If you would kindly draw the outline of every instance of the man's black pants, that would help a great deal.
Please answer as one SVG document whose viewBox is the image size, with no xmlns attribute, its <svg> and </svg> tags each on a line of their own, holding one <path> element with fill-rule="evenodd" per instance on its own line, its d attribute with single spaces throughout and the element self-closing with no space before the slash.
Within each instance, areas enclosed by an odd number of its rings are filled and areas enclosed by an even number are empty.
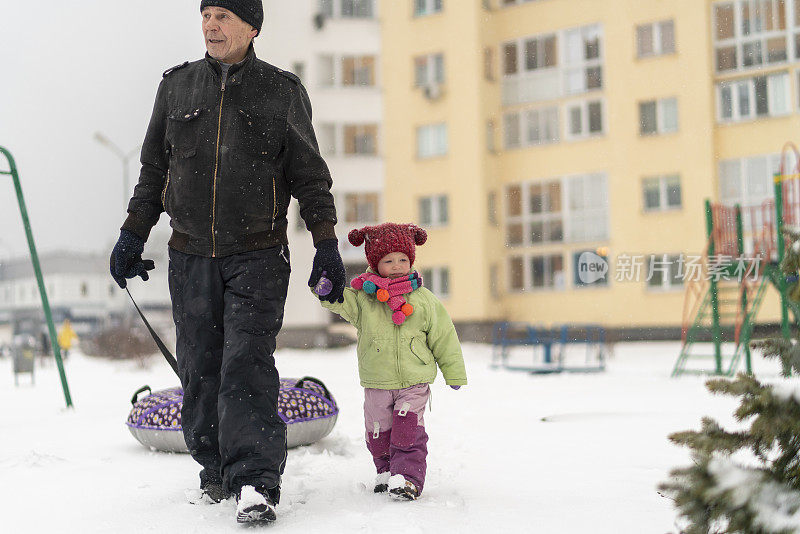
<svg viewBox="0 0 800 534">
<path fill-rule="evenodd" d="M 276 336 L 281 328 L 290 272 L 288 247 L 276 247 L 218 258 L 189 255 L 170 249 L 169 284 L 177 333 L 177 362 L 184 395 L 181 417 L 186 444 L 194 459 L 203 466 L 200 476 L 202 484 L 221 481 L 229 492 L 237 493 L 244 484 L 278 489 L 286 458 L 286 427 L 277 412 L 279 377 L 273 356 Z"/>
</svg>

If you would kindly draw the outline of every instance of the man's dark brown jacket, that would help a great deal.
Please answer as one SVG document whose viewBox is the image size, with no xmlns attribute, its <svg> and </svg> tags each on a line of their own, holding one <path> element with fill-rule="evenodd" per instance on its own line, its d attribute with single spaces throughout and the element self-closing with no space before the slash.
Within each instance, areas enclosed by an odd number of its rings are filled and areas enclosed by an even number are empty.
<svg viewBox="0 0 800 534">
<path fill-rule="evenodd" d="M 257 59 L 252 46 L 243 62 L 231 66 L 224 81 L 219 63 L 210 57 L 167 70 L 159 87 L 153 112 L 142 148 L 140 178 L 128 207 L 129 214 L 122 227 L 146 239 L 163 210 L 170 216 L 173 231 L 169 246 L 184 253 L 213 257 L 225 256 L 287 243 L 287 210 L 291 196 L 298 198 L 301 215 L 315 242 L 335 237 L 336 212 L 330 190 L 332 182 L 328 168 L 320 155 L 311 122 L 311 105 L 306 91 L 296 76 Z"/>
</svg>

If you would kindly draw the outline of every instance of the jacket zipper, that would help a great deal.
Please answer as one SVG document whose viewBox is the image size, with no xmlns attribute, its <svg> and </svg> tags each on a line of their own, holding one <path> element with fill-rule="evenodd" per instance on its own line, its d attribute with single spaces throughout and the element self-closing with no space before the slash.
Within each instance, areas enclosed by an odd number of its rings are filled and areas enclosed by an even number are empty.
<svg viewBox="0 0 800 534">
<path fill-rule="evenodd" d="M 272 179 L 273 201 L 273 208 L 272 217 L 271 230 L 274 231 L 276 214 L 277 210 L 276 184 L 275 177 L 273 173 Z"/>
<path fill-rule="evenodd" d="M 166 179 L 164 189 L 163 189 L 161 198 L 162 200 L 162 206 L 165 212 L 166 210 L 165 203 L 167 191 L 170 179 L 170 171 L 169 168 L 166 175 Z"/>
<path fill-rule="evenodd" d="M 222 109 L 224 100 L 225 88 L 225 79 L 223 79 L 221 86 L 221 96 L 219 110 L 218 126 L 216 142 L 215 157 L 215 164 L 212 189 L 212 224 L 211 228 L 212 238 L 212 257 L 216 256 L 215 222 L 216 206 L 216 191 L 219 162 L 219 147 L 221 131 L 221 127 Z"/>
<path fill-rule="evenodd" d="M 401 388 L 406 386 L 403 386 L 403 380 L 401 371 L 400 358 L 400 350 L 399 327 L 394 325 L 395 337 L 395 349 L 396 355 L 395 353 L 397 368 L 398 375 L 400 382 Z"/>
</svg>

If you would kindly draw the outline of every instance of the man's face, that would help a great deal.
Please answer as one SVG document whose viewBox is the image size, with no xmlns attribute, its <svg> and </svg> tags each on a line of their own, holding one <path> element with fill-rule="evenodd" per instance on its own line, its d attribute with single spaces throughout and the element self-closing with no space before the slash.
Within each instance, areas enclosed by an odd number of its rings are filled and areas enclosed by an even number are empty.
<svg viewBox="0 0 800 534">
<path fill-rule="evenodd" d="M 244 59 L 251 40 L 256 36 L 257 32 L 254 28 L 240 19 L 237 15 L 226 9 L 218 7 L 207 7 L 201 12 L 202 18 L 202 28 L 208 53 L 213 58 L 226 63 L 236 63 Z"/>
</svg>

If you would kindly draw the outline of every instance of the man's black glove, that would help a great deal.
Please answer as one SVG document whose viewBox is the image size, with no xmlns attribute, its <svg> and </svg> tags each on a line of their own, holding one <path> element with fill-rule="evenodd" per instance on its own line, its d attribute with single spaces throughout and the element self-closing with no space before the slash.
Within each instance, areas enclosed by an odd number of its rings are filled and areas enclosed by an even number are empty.
<svg viewBox="0 0 800 534">
<path fill-rule="evenodd" d="M 331 282 L 333 286 L 331 292 L 324 296 L 319 296 L 320 300 L 324 300 L 332 303 L 337 301 L 344 302 L 343 294 L 346 282 L 346 274 L 344 265 L 338 249 L 338 243 L 337 239 L 326 239 L 316 243 L 316 252 L 310 277 L 308 283 L 309 287 L 315 287 L 325 270 L 325 275 Z"/>
<path fill-rule="evenodd" d="M 111 254 L 110 261 L 110 269 L 111 275 L 119 286 L 124 289 L 127 284 L 126 280 L 139 276 L 145 281 L 149 279 L 148 271 L 155 268 L 153 260 L 143 260 L 141 255 L 144 250 L 144 245 L 145 241 L 135 234 L 126 230 L 121 230 L 120 236 Z"/>
</svg>

